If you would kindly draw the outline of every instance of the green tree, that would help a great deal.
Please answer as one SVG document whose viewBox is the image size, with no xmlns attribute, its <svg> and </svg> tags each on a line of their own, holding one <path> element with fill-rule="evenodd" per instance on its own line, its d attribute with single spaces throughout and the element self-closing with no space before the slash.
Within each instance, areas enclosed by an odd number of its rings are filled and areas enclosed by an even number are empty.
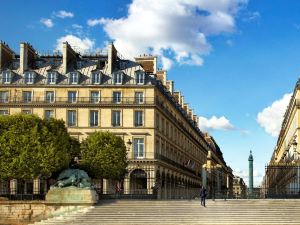
<svg viewBox="0 0 300 225">
<path fill-rule="evenodd" d="M 122 138 L 118 137 L 111 133 L 107 132 L 95 132 L 88 136 L 81 144 L 81 150 L 82 164 L 83 168 L 89 172 L 89 174 L 96 178 L 117 179 L 122 177 L 126 171 L 127 163 L 127 156 L 126 147 Z"/>
<path fill-rule="evenodd" d="M 0 116 L 0 179 L 9 179 L 13 178 L 18 179 L 32 179 L 37 177 L 48 178 L 54 173 L 67 167 L 71 159 L 71 148 L 73 141 L 68 133 L 63 120 L 50 119 L 44 120 L 34 115 L 28 115 L 16 114 L 18 115 L 4 116 Z"/>
</svg>

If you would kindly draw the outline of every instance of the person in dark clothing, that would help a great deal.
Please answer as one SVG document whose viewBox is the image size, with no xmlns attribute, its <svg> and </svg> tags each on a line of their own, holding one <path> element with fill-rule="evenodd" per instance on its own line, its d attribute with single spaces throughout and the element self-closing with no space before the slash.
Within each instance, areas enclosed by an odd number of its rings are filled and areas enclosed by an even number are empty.
<svg viewBox="0 0 300 225">
<path fill-rule="evenodd" d="M 200 192 L 201 205 L 205 207 L 206 192 L 206 190 L 204 186 L 202 186 Z"/>
</svg>

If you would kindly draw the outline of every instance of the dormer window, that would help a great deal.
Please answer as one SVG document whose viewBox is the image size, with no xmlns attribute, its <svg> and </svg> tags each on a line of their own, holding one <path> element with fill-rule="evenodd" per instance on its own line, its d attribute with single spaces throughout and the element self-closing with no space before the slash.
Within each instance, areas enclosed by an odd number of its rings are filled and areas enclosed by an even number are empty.
<svg viewBox="0 0 300 225">
<path fill-rule="evenodd" d="M 93 72 L 92 75 L 92 84 L 100 84 L 101 82 L 101 73 L 99 72 Z"/>
<path fill-rule="evenodd" d="M 69 75 L 69 83 L 72 84 L 78 84 L 79 82 L 79 73 L 77 72 L 70 72 Z"/>
<path fill-rule="evenodd" d="M 137 72 L 135 73 L 136 79 L 136 84 L 144 84 L 145 82 L 145 73 L 143 72 Z"/>
<path fill-rule="evenodd" d="M 28 84 L 33 84 L 34 82 L 35 76 L 36 76 L 35 72 L 31 71 L 29 72 L 25 72 L 25 83 Z"/>
<path fill-rule="evenodd" d="M 47 84 L 56 84 L 57 78 L 57 72 L 48 72 L 47 77 Z"/>
<path fill-rule="evenodd" d="M 121 72 L 119 73 L 117 73 L 113 74 L 113 83 L 116 84 L 122 84 L 123 82 L 123 73 Z"/>
<path fill-rule="evenodd" d="M 5 84 L 10 84 L 12 80 L 12 72 L 10 71 L 4 71 L 2 74 L 2 82 Z"/>
</svg>

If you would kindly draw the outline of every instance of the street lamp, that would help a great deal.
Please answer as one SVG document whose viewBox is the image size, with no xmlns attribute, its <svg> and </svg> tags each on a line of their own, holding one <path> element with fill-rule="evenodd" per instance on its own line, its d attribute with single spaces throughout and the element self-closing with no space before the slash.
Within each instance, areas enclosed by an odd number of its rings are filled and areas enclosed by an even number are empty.
<svg viewBox="0 0 300 225">
<path fill-rule="evenodd" d="M 132 142 L 129 138 L 128 141 L 126 143 L 127 147 L 127 151 L 130 151 L 130 148 L 132 144 Z"/>
</svg>

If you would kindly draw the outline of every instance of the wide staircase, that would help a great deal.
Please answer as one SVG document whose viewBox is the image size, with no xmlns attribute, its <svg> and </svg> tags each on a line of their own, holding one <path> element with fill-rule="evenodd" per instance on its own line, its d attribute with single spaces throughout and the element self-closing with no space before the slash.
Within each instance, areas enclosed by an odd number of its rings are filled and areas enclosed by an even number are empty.
<svg viewBox="0 0 300 225">
<path fill-rule="evenodd" d="M 127 224 L 200 224 L 211 225 L 215 224 L 226 225 L 233 224 L 251 225 L 255 224 L 259 225 L 268 224 L 276 225 L 291 224 L 295 224 L 300 225 L 300 200 L 273 200 L 218 200 L 214 201 L 210 200 L 207 201 L 206 207 L 201 206 L 199 200 L 171 200 L 167 201 L 145 200 L 127 200 L 105 201 L 95 206 L 90 207 L 89 210 L 78 212 L 58 217 L 35 223 L 35 225 L 90 225 Z"/>
</svg>

